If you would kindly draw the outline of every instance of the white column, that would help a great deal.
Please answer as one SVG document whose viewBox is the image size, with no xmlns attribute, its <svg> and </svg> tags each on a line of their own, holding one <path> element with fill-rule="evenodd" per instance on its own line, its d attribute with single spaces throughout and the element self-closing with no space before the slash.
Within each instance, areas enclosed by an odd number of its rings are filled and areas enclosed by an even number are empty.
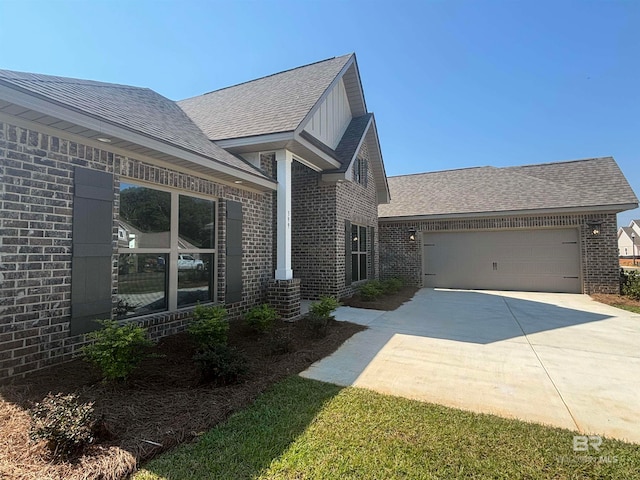
<svg viewBox="0 0 640 480">
<path fill-rule="evenodd" d="M 277 179 L 278 183 L 277 190 L 277 268 L 275 272 L 275 280 L 288 280 L 293 278 L 293 272 L 291 266 L 291 173 L 293 157 L 291 153 L 287 150 L 276 151 L 277 173 Z"/>
</svg>

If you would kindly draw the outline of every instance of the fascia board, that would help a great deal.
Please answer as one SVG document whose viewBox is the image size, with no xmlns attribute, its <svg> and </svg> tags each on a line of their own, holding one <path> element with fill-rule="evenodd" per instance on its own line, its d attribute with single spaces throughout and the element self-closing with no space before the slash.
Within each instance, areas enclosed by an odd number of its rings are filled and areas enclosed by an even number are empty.
<svg viewBox="0 0 640 480">
<path fill-rule="evenodd" d="M 493 212 L 481 212 L 450 214 L 419 215 L 399 216 L 386 217 L 382 216 L 378 217 L 380 222 L 423 221 L 457 219 L 482 218 L 489 218 L 507 216 L 527 216 L 557 214 L 580 214 L 603 213 L 616 213 L 637 208 L 639 204 L 621 204 L 619 205 L 610 205 L 579 207 L 572 207 L 552 209 L 517 210 Z"/>
<path fill-rule="evenodd" d="M 214 140 L 215 143 L 222 148 L 229 149 L 258 145 L 268 143 L 273 143 L 282 142 L 285 144 L 294 139 L 294 133 L 290 131 L 288 132 L 284 132 L 262 135 L 219 140 Z"/>
</svg>

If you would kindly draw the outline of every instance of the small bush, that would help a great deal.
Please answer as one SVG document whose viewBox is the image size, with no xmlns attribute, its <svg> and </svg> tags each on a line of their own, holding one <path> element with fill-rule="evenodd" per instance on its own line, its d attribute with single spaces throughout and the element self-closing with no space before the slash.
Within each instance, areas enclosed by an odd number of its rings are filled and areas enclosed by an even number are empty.
<svg viewBox="0 0 640 480">
<path fill-rule="evenodd" d="M 385 295 L 391 295 L 399 292 L 404 284 L 402 280 L 398 278 L 391 278 L 382 282 L 383 291 Z"/>
<path fill-rule="evenodd" d="M 236 383 L 242 375 L 246 373 L 248 369 L 246 359 L 240 352 L 233 348 L 222 344 L 215 344 L 199 350 L 193 357 L 195 363 L 200 371 L 203 382 L 215 382 L 222 385 L 226 385 Z"/>
<path fill-rule="evenodd" d="M 227 312 L 222 306 L 207 306 L 197 305 L 193 312 L 193 320 L 188 327 L 187 331 L 197 344 L 203 347 L 226 344 L 229 330 L 229 324 L 226 318 Z"/>
<path fill-rule="evenodd" d="M 146 338 L 146 330 L 133 323 L 122 325 L 112 320 L 98 321 L 105 328 L 90 333 L 86 336 L 95 342 L 82 348 L 85 359 L 97 367 L 101 372 L 105 380 L 124 380 L 148 354 L 146 350 L 153 343 Z"/>
<path fill-rule="evenodd" d="M 640 274 L 635 271 L 631 271 L 625 272 L 621 270 L 621 291 L 622 295 L 627 296 L 631 298 L 636 300 L 640 300 Z"/>
<path fill-rule="evenodd" d="M 339 307 L 340 303 L 332 297 L 327 296 L 322 298 L 317 302 L 313 302 L 310 306 L 309 314 L 308 314 L 307 319 L 309 326 L 313 333 L 318 336 L 326 336 L 329 323 L 330 320 L 333 319 L 332 315 L 333 311 Z"/>
<path fill-rule="evenodd" d="M 341 305 L 334 297 L 324 296 L 319 301 L 311 303 L 309 310 L 311 314 L 330 319 L 333 312 L 335 310 Z"/>
<path fill-rule="evenodd" d="M 86 446 L 93 442 L 92 428 L 95 422 L 93 415 L 93 403 L 81 403 L 75 394 L 65 395 L 61 393 L 55 394 L 50 393 L 40 402 L 35 404 L 31 411 L 32 424 L 29 437 L 34 441 L 45 440 L 48 448 L 51 452 L 54 459 L 65 459 L 73 455 L 81 453 Z"/>
<path fill-rule="evenodd" d="M 377 280 L 372 280 L 359 287 L 358 292 L 363 300 L 368 301 L 372 301 L 377 299 L 383 295 L 384 291 L 383 285 Z"/>
<path fill-rule="evenodd" d="M 268 304 L 265 304 L 251 308 L 245 315 L 245 321 L 252 329 L 259 333 L 264 334 L 272 328 L 275 321 L 278 317 L 276 310 Z"/>
<path fill-rule="evenodd" d="M 324 316 L 311 312 L 307 316 L 308 325 L 311 331 L 314 335 L 319 337 L 323 337 L 327 335 L 329 322 L 331 319 L 331 317 Z"/>
<path fill-rule="evenodd" d="M 291 327 L 272 331 L 268 339 L 268 347 L 270 355 L 280 355 L 293 352 L 295 349 L 292 338 L 291 331 Z"/>
</svg>

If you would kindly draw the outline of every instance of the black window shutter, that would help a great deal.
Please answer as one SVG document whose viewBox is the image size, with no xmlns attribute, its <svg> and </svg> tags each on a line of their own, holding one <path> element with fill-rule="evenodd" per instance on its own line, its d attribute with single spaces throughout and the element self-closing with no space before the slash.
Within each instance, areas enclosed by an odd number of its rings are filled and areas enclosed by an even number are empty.
<svg viewBox="0 0 640 480">
<path fill-rule="evenodd" d="M 70 335 L 86 333 L 101 327 L 94 320 L 110 319 L 112 310 L 112 267 L 113 245 L 113 175 L 105 172 L 76 167 L 74 171 L 74 190 L 72 244 L 71 320 Z"/>
<path fill-rule="evenodd" d="M 352 265 L 351 234 L 351 223 L 349 220 L 345 220 L 345 285 L 352 285 Z"/>
<path fill-rule="evenodd" d="M 226 282 L 225 303 L 235 303 L 242 301 L 242 291 L 243 287 L 242 280 L 242 224 L 243 216 L 241 203 L 227 200 L 226 205 L 227 222 L 226 227 Z"/>
<path fill-rule="evenodd" d="M 368 161 L 366 160 L 362 160 L 362 183 L 366 189 L 367 185 L 368 187 Z"/>
<path fill-rule="evenodd" d="M 371 226 L 369 229 L 369 246 L 370 244 L 369 251 L 370 257 L 369 262 L 370 260 L 371 277 L 369 278 L 376 279 L 375 262 L 375 227 Z"/>
</svg>

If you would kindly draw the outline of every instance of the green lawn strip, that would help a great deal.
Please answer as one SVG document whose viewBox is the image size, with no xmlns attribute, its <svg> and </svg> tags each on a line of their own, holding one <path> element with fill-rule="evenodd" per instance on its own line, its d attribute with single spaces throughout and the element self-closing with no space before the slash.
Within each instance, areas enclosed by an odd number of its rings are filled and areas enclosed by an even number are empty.
<svg viewBox="0 0 640 480">
<path fill-rule="evenodd" d="M 635 313 L 640 313 L 640 306 L 636 306 L 613 303 L 611 306 L 629 311 Z"/>
<path fill-rule="evenodd" d="M 357 388 L 342 389 L 332 385 L 291 376 L 260 397 L 254 405 L 203 436 L 198 443 L 183 446 L 154 460 L 135 476 L 135 480 L 216 478 L 313 479 L 356 478 L 368 479 L 487 478 L 497 479 L 526 478 L 537 479 L 636 478 L 640 465 L 640 446 L 605 438 L 599 452 L 574 452 L 572 448 L 574 432 L 469 412 L 383 395 Z"/>
</svg>

